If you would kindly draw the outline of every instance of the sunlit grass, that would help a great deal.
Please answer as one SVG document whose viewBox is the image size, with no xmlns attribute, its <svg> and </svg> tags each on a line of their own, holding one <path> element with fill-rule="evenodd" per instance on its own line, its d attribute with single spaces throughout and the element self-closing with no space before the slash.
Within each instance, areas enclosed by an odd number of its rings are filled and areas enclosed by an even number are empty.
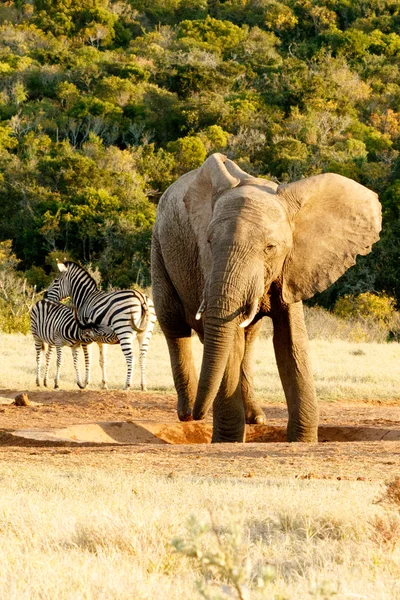
<svg viewBox="0 0 400 600">
<path fill-rule="evenodd" d="M 10 600 L 33 599 L 113 599 L 200 598 L 195 586 L 196 580 L 219 591 L 219 598 L 237 598 L 229 589 L 229 581 L 222 582 L 217 573 L 208 584 L 199 563 L 173 550 L 172 541 L 176 536 L 184 540 L 190 535 L 189 515 L 195 515 L 199 523 L 209 523 L 212 518 L 223 540 L 228 540 L 230 530 L 240 523 L 243 530 L 238 555 L 247 560 L 252 598 L 358 598 L 383 599 L 398 598 L 400 593 L 399 539 L 396 533 L 388 545 L 381 533 L 389 521 L 399 519 L 395 511 L 375 502 L 381 492 L 377 484 L 362 482 L 296 481 L 254 479 L 249 481 L 195 477 L 172 478 L 149 475 L 138 475 L 128 470 L 117 470 L 111 464 L 106 467 L 86 467 L 64 464 L 58 466 L 34 464 L 29 470 L 20 465 L 0 465 L 2 492 L 0 499 L 0 597 Z M 263 589 L 257 588 L 259 574 L 267 565 L 269 576 Z M 211 552 L 216 543 L 215 536 L 207 534 L 204 546 Z"/>
<path fill-rule="evenodd" d="M 385 399 L 398 398 L 400 394 L 399 382 L 400 344 L 357 343 L 338 340 L 328 341 L 314 338 L 310 343 L 310 351 L 318 397 L 323 400 L 340 399 Z M 36 389 L 35 377 L 36 372 L 34 343 L 30 335 L 24 336 L 20 334 L 0 334 L 0 387 L 5 388 L 31 390 Z M 271 338 L 260 337 L 257 342 L 255 357 L 255 383 L 257 395 L 265 400 L 274 400 L 283 401 L 284 397 L 276 365 Z M 148 356 L 148 386 L 151 391 L 174 391 L 167 346 L 164 337 L 158 332 L 151 341 Z M 110 389 L 121 389 L 125 381 L 126 371 L 125 359 L 119 346 L 108 346 L 108 379 Z M 63 365 L 61 375 L 61 389 L 77 390 L 75 382 L 70 349 L 65 347 Z M 98 345 L 93 344 L 92 389 L 100 388 L 101 373 L 98 362 Z M 200 368 L 203 347 L 196 336 L 192 340 L 196 366 Z M 139 388 L 140 380 L 137 356 L 138 356 L 137 341 L 134 348 L 136 356 L 133 380 L 134 387 Z M 54 377 L 55 367 L 55 354 L 51 362 L 50 375 Z"/>
</svg>

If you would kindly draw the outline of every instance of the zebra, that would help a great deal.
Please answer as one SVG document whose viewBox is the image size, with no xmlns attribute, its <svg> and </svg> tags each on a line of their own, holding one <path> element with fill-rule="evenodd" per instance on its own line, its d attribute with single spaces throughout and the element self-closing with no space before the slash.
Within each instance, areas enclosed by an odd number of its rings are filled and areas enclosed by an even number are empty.
<svg viewBox="0 0 400 600">
<path fill-rule="evenodd" d="M 102 343 L 117 343 L 118 341 L 112 329 L 102 326 L 82 326 L 77 322 L 72 309 L 60 303 L 46 299 L 42 299 L 34 305 L 31 311 L 31 331 L 34 339 L 36 351 L 36 385 L 40 387 L 40 377 L 42 357 L 45 351 L 45 358 L 44 386 L 47 387 L 50 358 L 55 346 L 57 354 L 57 364 L 54 385 L 55 389 L 59 388 L 59 381 L 63 346 L 71 346 L 76 376 L 76 383 L 82 390 L 88 385 L 90 377 L 90 355 L 87 346 L 94 341 L 98 343 L 100 351 L 100 364 L 103 374 L 103 384 L 105 380 L 105 358 L 102 348 Z M 81 383 L 78 356 L 78 346 L 82 346 L 85 358 L 85 369 L 86 375 L 84 384 Z"/>
<path fill-rule="evenodd" d="M 133 363 L 132 343 L 137 334 L 139 345 L 139 358 L 141 377 L 141 390 L 147 390 L 146 371 L 146 358 L 150 339 L 152 335 L 156 320 L 156 316 L 153 301 L 148 296 L 137 290 L 122 290 L 111 292 L 104 292 L 98 289 L 96 282 L 86 270 L 75 262 L 70 261 L 56 262 L 61 274 L 52 283 L 47 290 L 46 297 L 52 300 L 59 301 L 70 296 L 73 304 L 77 311 L 77 317 L 80 323 L 86 325 L 102 325 L 110 327 L 115 333 L 125 357 L 127 365 L 127 374 L 124 390 L 131 387 Z"/>
</svg>

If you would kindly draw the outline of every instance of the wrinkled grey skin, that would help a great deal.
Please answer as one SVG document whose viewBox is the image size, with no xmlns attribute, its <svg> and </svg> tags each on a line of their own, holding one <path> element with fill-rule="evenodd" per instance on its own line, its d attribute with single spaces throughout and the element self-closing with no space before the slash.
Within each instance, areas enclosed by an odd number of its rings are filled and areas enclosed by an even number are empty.
<svg viewBox="0 0 400 600">
<path fill-rule="evenodd" d="M 273 182 L 253 178 L 221 154 L 214 154 L 203 163 L 202 167 L 183 176 L 165 192 L 159 203 L 152 245 L 152 282 L 156 313 L 168 343 L 174 380 L 178 396 L 178 415 L 181 420 L 202 419 L 213 403 L 213 442 L 244 441 L 244 423 L 264 423 L 264 413 L 254 398 L 252 368 L 252 351 L 262 317 L 270 316 L 274 327 L 273 340 L 277 363 L 288 406 L 287 440 L 292 441 L 317 442 L 318 410 L 308 350 L 308 341 L 301 301 L 328 287 L 355 262 L 356 254 L 367 254 L 378 239 L 381 225 L 380 206 L 376 194 L 355 182 L 339 175 L 324 174 L 279 187 Z M 194 367 L 190 338 L 194 329 L 205 344 L 199 383 Z"/>
</svg>

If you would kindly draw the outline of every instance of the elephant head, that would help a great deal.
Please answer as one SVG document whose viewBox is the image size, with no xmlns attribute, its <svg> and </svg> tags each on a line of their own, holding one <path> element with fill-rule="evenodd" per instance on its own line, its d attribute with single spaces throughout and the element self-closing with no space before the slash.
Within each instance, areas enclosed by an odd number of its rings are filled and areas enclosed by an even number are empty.
<svg viewBox="0 0 400 600">
<path fill-rule="evenodd" d="M 292 303 L 309 298 L 325 289 L 335 281 L 354 263 L 358 254 L 365 255 L 371 250 L 371 245 L 378 240 L 381 223 L 380 204 L 375 193 L 354 181 L 342 176 L 330 173 L 318 175 L 285 185 L 251 177 L 223 155 L 215 153 L 204 162 L 186 192 L 184 201 L 198 245 L 200 259 L 206 283 L 204 295 L 197 318 L 204 312 L 204 352 L 197 396 L 193 413 L 195 419 L 203 418 L 218 392 L 235 337 L 241 329 L 248 326 L 265 303 L 272 283 L 276 281 L 281 292 L 281 303 Z"/>
</svg>

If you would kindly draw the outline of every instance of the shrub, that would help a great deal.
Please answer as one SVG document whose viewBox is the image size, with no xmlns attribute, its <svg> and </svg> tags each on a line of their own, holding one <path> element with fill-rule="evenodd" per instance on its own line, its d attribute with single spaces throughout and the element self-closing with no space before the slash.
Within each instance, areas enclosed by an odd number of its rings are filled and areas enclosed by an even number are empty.
<svg viewBox="0 0 400 600">
<path fill-rule="evenodd" d="M 334 313 L 345 320 L 357 320 L 366 326 L 380 329 L 385 336 L 386 340 L 391 339 L 396 339 L 400 331 L 400 315 L 396 310 L 396 300 L 384 293 L 376 294 L 368 292 L 357 295 L 347 295 L 340 298 L 336 301 L 334 308 Z"/>
<path fill-rule="evenodd" d="M 359 316 L 350 317 L 345 319 L 320 307 L 316 306 L 314 307 L 305 307 L 305 318 L 308 334 L 310 339 L 321 339 L 330 340 L 339 339 L 351 342 L 361 343 L 362 342 L 374 342 L 383 343 L 387 341 L 388 329 L 381 326 L 376 322 L 372 320 L 364 319 Z"/>
<path fill-rule="evenodd" d="M 391 325 L 396 314 L 395 306 L 396 302 L 394 298 L 388 296 L 383 293 L 378 295 L 368 292 L 357 295 L 347 295 L 340 298 L 336 301 L 334 308 L 334 313 L 340 317 L 345 319 L 361 317 L 365 319 L 375 322 L 384 327 Z"/>
<path fill-rule="evenodd" d="M 19 332 L 25 334 L 29 332 L 30 328 L 30 311 L 32 307 L 39 298 L 39 296 L 34 289 L 28 284 L 26 279 L 19 277 L 16 273 L 0 271 L 0 330 L 6 333 L 15 333 Z"/>
<path fill-rule="evenodd" d="M 366 342 L 373 342 L 384 343 L 391 338 L 395 339 L 396 336 L 390 336 L 391 331 L 396 330 L 400 330 L 399 313 L 394 312 L 393 321 L 388 325 L 384 325 L 377 320 L 365 318 L 360 315 L 349 316 L 344 318 L 318 306 L 309 307 L 304 305 L 305 320 L 309 339 L 340 340 L 359 343 Z M 274 333 L 271 319 L 264 319 L 261 331 L 261 336 L 265 337 L 269 337 Z"/>
<path fill-rule="evenodd" d="M 29 312 L 33 305 L 39 298 L 36 290 L 29 285 L 26 279 L 19 276 L 15 269 L 19 261 L 13 253 L 10 239 L 0 243 L 0 330 L 6 333 L 11 333 L 20 332 L 26 334 L 30 328 L 30 319 Z"/>
</svg>

